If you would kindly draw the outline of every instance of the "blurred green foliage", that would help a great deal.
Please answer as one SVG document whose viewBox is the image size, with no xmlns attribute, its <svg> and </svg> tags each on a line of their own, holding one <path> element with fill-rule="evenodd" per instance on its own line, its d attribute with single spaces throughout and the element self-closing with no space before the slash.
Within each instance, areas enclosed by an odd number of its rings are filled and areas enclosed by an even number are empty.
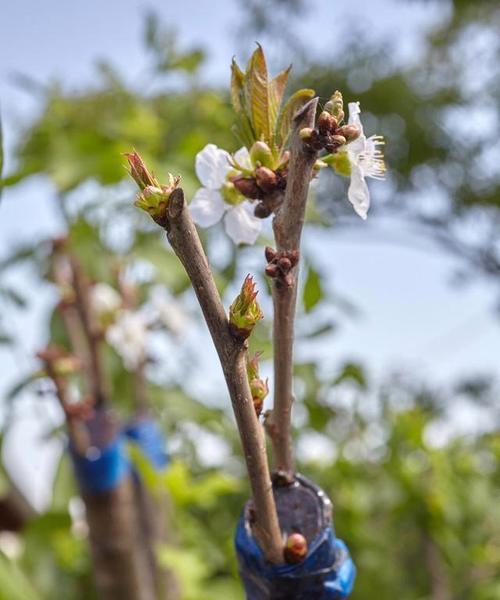
<svg viewBox="0 0 500 600">
<path fill-rule="evenodd" d="M 296 440 L 299 448 L 324 448 L 324 456 L 299 455 L 300 470 L 324 488 L 334 501 L 336 530 L 351 548 L 359 573 L 353 600 L 377 597 L 404 600 L 498 600 L 500 596 L 500 435 L 497 429 L 484 434 L 458 435 L 452 431 L 440 446 L 430 443 L 432 431 L 453 414 L 456 399 L 465 396 L 491 412 L 494 394 L 488 386 L 467 386 L 444 395 L 420 388 L 413 382 L 390 381 L 382 387 L 373 384 L 363 366 L 351 361 L 340 367 L 327 360 L 327 368 L 309 360 L 296 365 Z M 70 243 L 90 279 L 111 282 L 117 263 L 153 272 L 141 285 L 141 299 L 158 281 L 187 303 L 193 301 L 184 272 L 160 233 L 132 206 L 133 186 L 128 184 L 121 154 L 135 146 L 157 173 L 180 173 L 189 198 L 196 188 L 193 157 L 208 141 L 233 151 L 237 146 L 230 132 L 234 120 L 227 93 L 200 86 L 198 76 L 204 56 L 200 50 L 179 51 L 174 35 L 149 15 L 145 33 L 153 64 L 146 80 L 156 82 L 151 89 L 131 87 L 110 65 L 100 65 L 100 82 L 92 89 L 70 92 L 56 85 L 47 90 L 41 115 L 20 137 L 17 155 L 18 170 L 4 179 L 9 186 L 32 176 L 48 177 L 55 186 L 54 202 L 66 220 Z M 350 43 L 334 61 L 306 65 L 295 75 L 295 83 L 316 89 L 325 100 L 336 87 L 349 99 L 356 97 L 373 116 L 373 130 L 386 135 L 391 176 L 399 197 L 410 198 L 436 184 L 446 193 L 447 203 L 442 212 L 426 213 L 418 202 L 394 202 L 388 197 L 376 211 L 396 210 L 488 274 L 495 274 L 496 241 L 486 236 L 474 245 L 462 240 L 455 227 L 482 213 L 494 232 L 499 210 L 498 180 L 489 177 L 479 186 L 474 159 L 482 150 L 483 136 L 457 148 L 457 130 L 444 127 L 443 115 L 453 107 L 471 111 L 476 98 L 463 84 L 465 55 L 458 52 L 472 28 L 486 33 L 499 18 L 494 3 L 454 2 L 452 17 L 432 35 L 419 65 L 385 68 L 388 52 Z M 132 457 L 151 490 L 168 488 L 172 504 L 173 544 L 159 549 L 160 561 L 175 570 L 184 588 L 183 600 L 242 599 L 232 543 L 233 529 L 247 495 L 239 445 L 224 391 L 215 402 L 185 385 L 198 367 L 183 359 L 175 375 L 153 372 L 147 393 L 155 414 L 175 444 L 174 461 L 166 475 L 158 475 L 138 453 Z M 90 599 L 94 598 L 86 540 L 73 530 L 67 504 L 77 493 L 68 459 L 63 456 L 55 482 L 52 506 L 22 533 L 24 551 L 17 560 L 0 554 L 0 600 Z M 298 343 L 319 341 L 326 350 L 334 338 L 336 323 L 321 311 L 331 303 L 322 275 L 309 263 L 301 297 Z M 33 265 L 42 285 L 46 285 L 48 245 L 38 243 L 16 249 L 0 261 L 0 292 L 9 310 L 24 310 L 22 296 L 7 285 L 6 275 L 21 264 Z M 117 355 L 108 347 L 105 362 L 116 408 L 126 416 L 133 406 L 130 377 Z M 219 288 L 238 287 L 245 254 L 216 256 L 217 233 L 204 236 L 214 260 Z M 200 434 L 213 436 L 226 447 L 220 467 L 206 466 L 199 445 Z M 343 204 L 322 196 L 321 189 L 316 196 L 320 212 L 311 211 L 315 222 L 325 223 L 344 212 Z M 268 323 L 257 328 L 255 344 L 270 358 Z M 254 28 L 266 36 L 266 14 L 252 1 Z M 64 345 L 68 342 L 56 314 L 51 317 L 51 339 Z M 498 98 L 498 80 L 486 79 L 480 101 Z M 118 221 L 127 227 L 117 246 L 111 231 Z M 3 332 L 0 343 L 17 343 Z M 450 179 L 458 167 L 467 175 Z M 418 175 L 425 171 L 423 188 Z"/>
</svg>

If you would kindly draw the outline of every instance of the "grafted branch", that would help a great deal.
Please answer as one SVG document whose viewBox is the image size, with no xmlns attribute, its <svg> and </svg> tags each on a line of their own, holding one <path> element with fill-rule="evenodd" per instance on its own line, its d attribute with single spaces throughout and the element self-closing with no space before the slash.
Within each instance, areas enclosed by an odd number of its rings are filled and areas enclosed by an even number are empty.
<svg viewBox="0 0 500 600">
<path fill-rule="evenodd" d="M 267 559 L 277 564 L 283 561 L 281 535 L 274 501 L 263 432 L 254 409 L 246 371 L 246 344 L 231 334 L 228 319 L 217 289 L 204 251 L 195 226 L 187 209 L 182 189 L 178 188 L 171 193 L 167 206 L 165 221 L 161 223 L 166 229 L 169 242 L 183 265 L 191 281 L 218 354 L 228 388 L 240 435 L 252 492 L 255 515 L 254 532 Z"/>
<path fill-rule="evenodd" d="M 274 406 L 270 418 L 269 429 L 272 433 L 275 469 L 292 474 L 294 467 L 291 434 L 291 413 L 293 401 L 293 354 L 294 326 L 296 303 L 298 265 L 293 265 L 287 278 L 278 277 L 274 278 L 273 289 L 274 320 L 273 327 L 274 353 Z M 293 124 L 290 161 L 284 200 L 277 212 L 273 222 L 277 253 L 287 253 L 299 256 L 300 242 L 310 181 L 318 153 L 304 145 L 299 135 L 301 128 L 313 127 L 318 100 L 317 97 L 307 103 L 294 117 Z"/>
</svg>

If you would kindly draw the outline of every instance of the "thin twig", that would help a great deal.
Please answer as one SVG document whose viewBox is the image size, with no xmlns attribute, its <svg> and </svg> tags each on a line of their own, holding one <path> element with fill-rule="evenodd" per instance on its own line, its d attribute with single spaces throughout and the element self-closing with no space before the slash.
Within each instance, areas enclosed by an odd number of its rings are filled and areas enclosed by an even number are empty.
<svg viewBox="0 0 500 600">
<path fill-rule="evenodd" d="M 246 344 L 232 335 L 229 328 L 229 323 L 204 251 L 195 226 L 187 209 L 182 189 L 178 188 L 173 191 L 168 202 L 166 219 L 164 224 L 170 244 L 183 265 L 191 281 L 218 354 L 228 388 L 240 435 L 252 492 L 255 515 L 254 533 L 264 554 L 271 563 L 280 564 L 283 560 L 281 534 L 275 505 L 266 453 L 264 434 L 254 409 L 246 371 Z"/>
<path fill-rule="evenodd" d="M 105 379 L 102 367 L 101 352 L 101 337 L 95 323 L 90 304 L 89 289 L 89 285 L 81 268 L 79 261 L 73 256 L 69 254 L 69 260 L 71 268 L 73 281 L 72 281 L 75 293 L 75 304 L 88 342 L 89 354 L 89 363 L 88 367 L 91 391 L 95 404 L 95 408 L 100 408 L 106 404 L 107 400 L 107 395 L 105 387 Z"/>
<path fill-rule="evenodd" d="M 293 401 L 293 354 L 294 324 L 296 304 L 298 266 L 293 266 L 287 281 L 279 277 L 274 278 L 273 289 L 274 321 L 273 326 L 274 354 L 274 405 L 271 417 L 273 435 L 271 437 L 274 452 L 275 468 L 290 474 L 294 470 L 291 434 L 291 413 Z M 294 117 L 290 161 L 284 201 L 276 214 L 273 224 L 277 252 L 292 252 L 298 255 L 308 193 L 313 168 L 318 154 L 303 145 L 299 135 L 301 128 L 313 127 L 318 100 L 316 97 L 307 103 Z"/>
</svg>

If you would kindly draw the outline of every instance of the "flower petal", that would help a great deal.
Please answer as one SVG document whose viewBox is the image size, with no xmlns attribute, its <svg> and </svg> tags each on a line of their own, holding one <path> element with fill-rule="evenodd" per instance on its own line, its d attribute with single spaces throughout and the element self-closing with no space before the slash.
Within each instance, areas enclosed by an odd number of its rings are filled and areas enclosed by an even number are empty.
<svg viewBox="0 0 500 600">
<path fill-rule="evenodd" d="M 254 244 L 261 230 L 262 224 L 262 220 L 254 216 L 254 207 L 250 202 L 246 201 L 229 209 L 224 219 L 225 227 L 227 233 L 231 238 L 235 244 L 245 243 L 248 244 Z"/>
<path fill-rule="evenodd" d="M 367 219 L 367 214 L 370 204 L 370 197 L 368 187 L 365 181 L 362 170 L 356 163 L 351 163 L 351 179 L 348 191 L 348 198 L 353 206 L 356 213 L 363 219 Z"/>
<path fill-rule="evenodd" d="M 194 222 L 203 227 L 210 227 L 219 221 L 222 217 L 227 207 L 223 200 L 222 195 L 217 191 L 203 187 L 198 190 L 189 206 L 189 209 Z"/>
<path fill-rule="evenodd" d="M 237 163 L 243 167 L 247 169 L 252 170 L 253 169 L 248 149 L 244 145 L 233 155 Z"/>
<path fill-rule="evenodd" d="M 219 149 L 215 144 L 208 144 L 196 155 L 195 167 L 196 173 L 198 178 L 204 187 L 214 190 L 221 188 L 225 180 L 226 174 L 230 170 L 229 159 L 229 155 L 225 150 Z"/>
</svg>

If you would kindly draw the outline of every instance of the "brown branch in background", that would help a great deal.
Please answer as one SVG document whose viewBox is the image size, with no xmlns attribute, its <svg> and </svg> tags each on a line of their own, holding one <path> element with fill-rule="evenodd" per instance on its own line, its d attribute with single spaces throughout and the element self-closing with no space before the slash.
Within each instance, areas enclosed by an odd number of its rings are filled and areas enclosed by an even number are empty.
<svg viewBox="0 0 500 600">
<path fill-rule="evenodd" d="M 254 527 L 256 537 L 265 556 L 271 562 L 277 564 L 283 562 L 283 550 L 280 529 L 274 501 L 265 445 L 265 438 L 254 408 L 246 370 L 246 344 L 231 334 L 228 320 L 199 237 L 186 205 L 183 191 L 178 188 L 171 193 L 166 209 L 165 220 L 159 224 L 165 227 L 170 244 L 183 265 L 192 283 L 219 357 L 230 395 L 241 439 L 251 487 L 256 519 Z"/>
<path fill-rule="evenodd" d="M 105 377 L 102 369 L 101 350 L 101 333 L 92 314 L 90 299 L 90 286 L 83 272 L 80 264 L 76 257 L 69 255 L 69 262 L 72 274 L 72 281 L 75 294 L 75 305 L 81 320 L 82 326 L 88 342 L 89 356 L 89 362 L 88 366 L 90 385 L 96 408 L 101 408 L 107 403 L 107 395 L 105 387 Z"/>
<path fill-rule="evenodd" d="M 441 551 L 436 543 L 429 534 L 423 533 L 424 553 L 424 560 L 429 579 L 431 600 L 452 600 L 452 589 Z"/>
<path fill-rule="evenodd" d="M 294 117 L 291 144 L 291 151 L 286 189 L 284 200 L 273 221 L 273 227 L 277 248 L 274 256 L 267 252 L 270 263 L 266 271 L 274 280 L 272 285 L 274 313 L 273 331 L 274 351 L 274 405 L 272 413 L 268 419 L 268 429 L 274 433 L 271 437 L 276 470 L 291 474 L 294 469 L 291 433 L 291 413 L 293 401 L 293 349 L 298 267 L 301 234 L 304 221 L 309 186 L 318 153 L 304 145 L 299 135 L 300 129 L 314 126 L 314 122 L 318 99 L 316 98 L 307 103 Z"/>
<path fill-rule="evenodd" d="M 43 362 L 46 373 L 54 385 L 57 398 L 65 414 L 67 424 L 68 434 L 74 449 L 77 454 L 84 456 L 90 444 L 87 430 L 82 421 L 79 411 L 86 411 L 88 406 L 86 402 L 72 403 L 69 396 L 67 376 L 61 372 L 63 362 L 66 362 L 68 371 L 75 369 L 75 358 L 65 352 L 61 349 L 54 346 L 50 346 L 37 354 Z"/>
</svg>

